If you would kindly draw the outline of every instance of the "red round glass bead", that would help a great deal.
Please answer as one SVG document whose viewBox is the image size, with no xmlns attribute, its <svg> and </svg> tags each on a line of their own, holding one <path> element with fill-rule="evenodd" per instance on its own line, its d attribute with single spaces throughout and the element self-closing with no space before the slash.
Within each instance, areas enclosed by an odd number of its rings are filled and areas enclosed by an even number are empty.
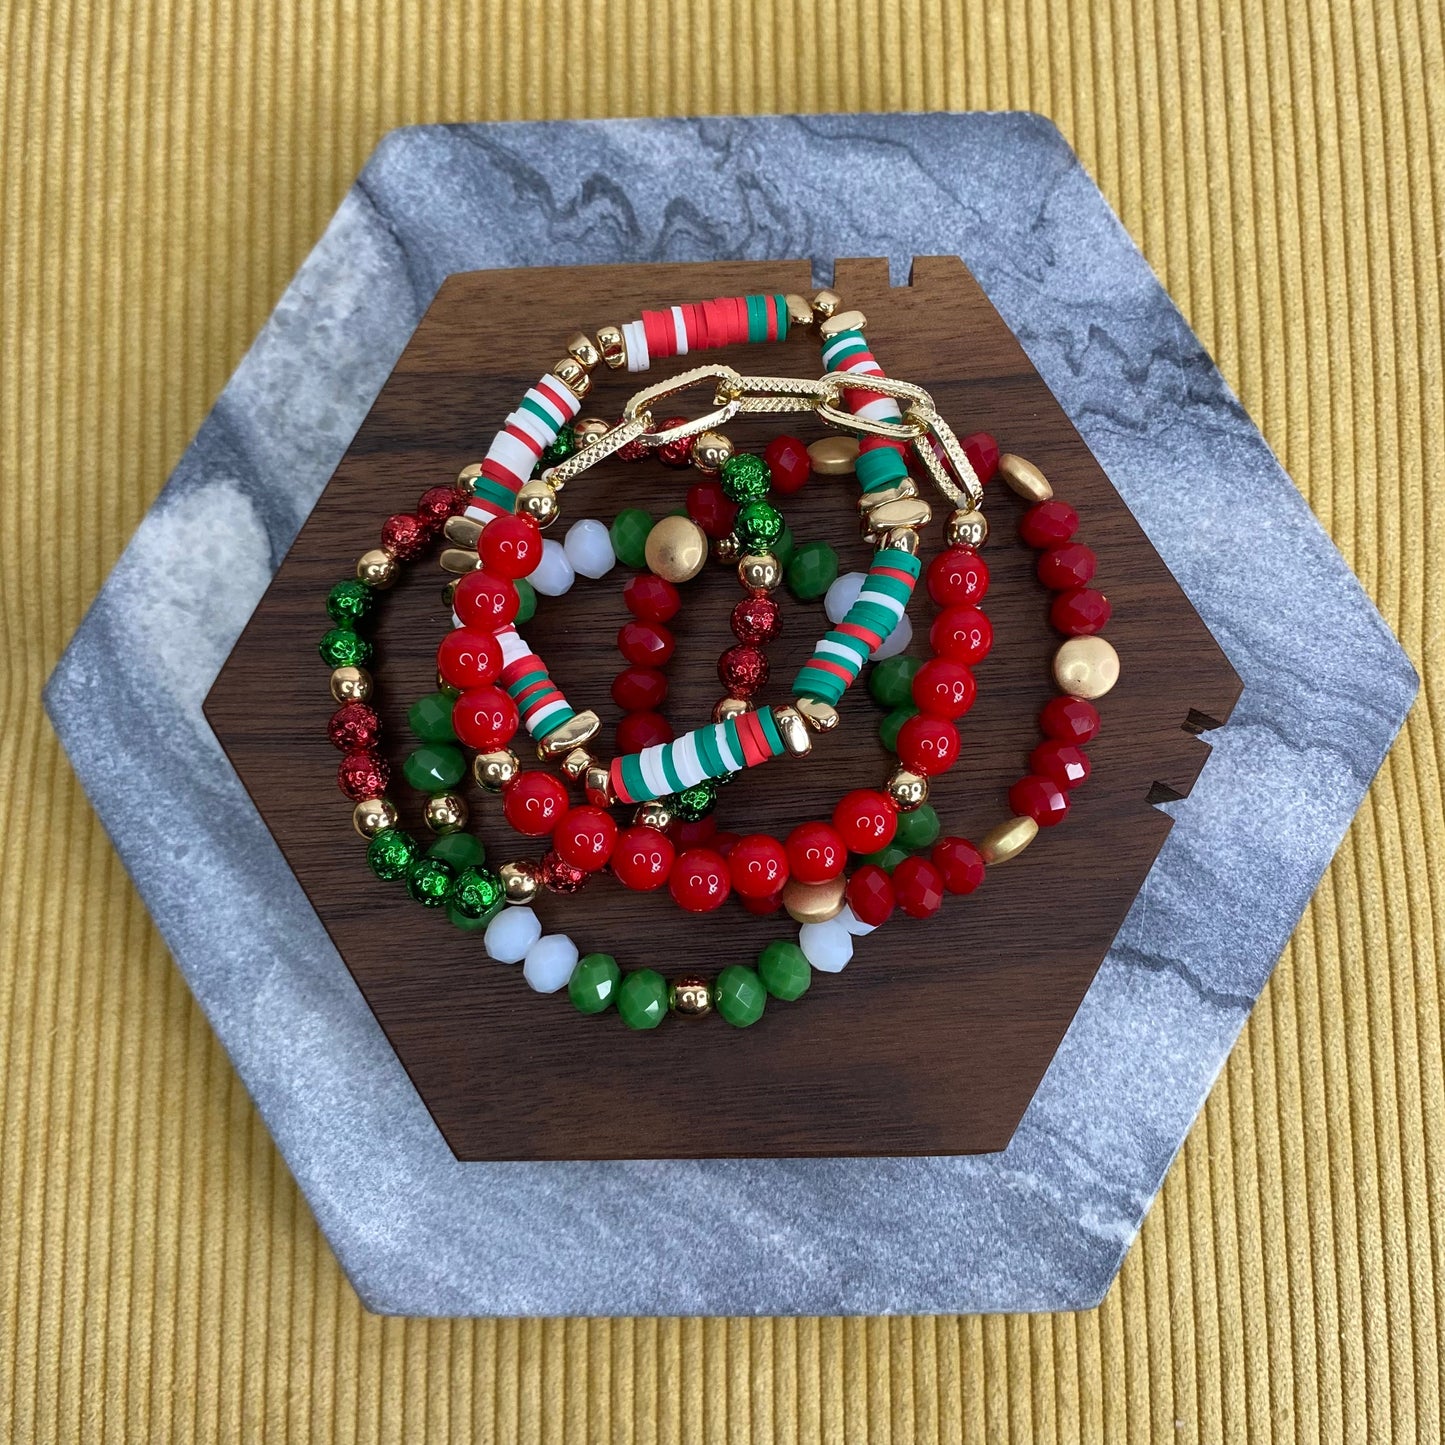
<svg viewBox="0 0 1445 1445">
<path fill-rule="evenodd" d="M 625 887 L 637 891 L 652 891 L 666 883 L 676 852 L 672 841 L 664 834 L 650 827 L 632 826 L 619 832 L 611 857 L 611 870 Z"/>
<path fill-rule="evenodd" d="M 1051 699 L 1040 711 L 1039 718 L 1041 729 L 1048 737 L 1080 745 L 1089 741 L 1099 732 L 1100 716 L 1093 704 L 1083 699 L 1059 695 Z"/>
<path fill-rule="evenodd" d="M 731 888 L 728 864 L 719 854 L 707 847 L 684 850 L 676 857 L 667 883 L 673 897 L 684 910 L 697 913 L 710 912 L 726 901 Z"/>
<path fill-rule="evenodd" d="M 1024 776 L 1010 788 L 1008 795 L 1009 806 L 1016 815 L 1032 817 L 1041 828 L 1053 826 L 1062 821 L 1068 812 L 1069 800 L 1066 793 L 1050 778 L 1035 773 Z"/>
<path fill-rule="evenodd" d="M 460 579 L 454 594 L 453 607 L 463 624 L 488 632 L 495 632 L 513 621 L 519 609 L 520 599 L 512 581 L 483 570 L 476 570 L 466 574 Z"/>
<path fill-rule="evenodd" d="M 492 684 L 503 669 L 503 658 L 500 645 L 492 632 L 466 627 L 452 629 L 438 646 L 437 659 L 438 672 L 448 686 L 461 690 Z"/>
<path fill-rule="evenodd" d="M 782 892 L 780 889 L 777 893 L 760 898 L 751 898 L 743 897 L 741 901 L 745 909 L 751 914 L 758 916 L 767 916 L 776 912 L 782 907 Z"/>
<path fill-rule="evenodd" d="M 668 442 L 654 449 L 658 458 L 664 465 L 674 468 L 682 468 L 690 465 L 692 438 L 686 437 L 674 441 Z M 678 415 L 664 419 L 656 425 L 655 430 L 661 432 L 685 424 L 689 419 Z"/>
<path fill-rule="evenodd" d="M 957 605 L 946 608 L 936 616 L 930 628 L 929 639 L 932 650 L 939 657 L 969 666 L 975 665 L 988 655 L 993 645 L 993 627 L 987 615 L 977 607 L 969 605 Z"/>
<path fill-rule="evenodd" d="M 1030 767 L 1033 772 L 1049 779 L 1062 789 L 1069 790 L 1079 785 L 1089 777 L 1090 764 L 1086 753 L 1077 745 L 1057 740 L 1049 740 L 1037 746 L 1030 755 Z"/>
<path fill-rule="evenodd" d="M 1081 587 L 1062 592 L 1055 597 L 1050 610 L 1050 621 L 1057 630 L 1071 636 L 1091 635 L 1100 632 L 1110 619 L 1112 608 L 1105 595 L 1094 589 Z"/>
<path fill-rule="evenodd" d="M 553 832 L 553 844 L 556 851 L 567 863 L 586 872 L 593 872 L 603 867 L 610 858 L 617 839 L 618 829 L 615 821 L 604 809 L 587 805 L 572 808 L 563 815 Z"/>
<path fill-rule="evenodd" d="M 333 714 L 328 723 L 328 736 L 333 745 L 345 752 L 370 749 L 376 745 L 381 735 L 381 722 L 376 712 L 367 703 L 351 702 L 344 705 Z"/>
<path fill-rule="evenodd" d="M 874 852 L 891 844 L 897 828 L 897 805 L 885 794 L 876 790 L 860 789 L 845 794 L 836 805 L 832 817 L 832 824 L 850 851 L 860 854 Z"/>
<path fill-rule="evenodd" d="M 412 561 L 422 553 L 429 542 L 431 534 L 426 523 L 414 514 L 394 514 L 386 519 L 381 529 L 382 548 L 400 561 Z"/>
<path fill-rule="evenodd" d="M 648 747 L 673 741 L 674 735 L 673 729 L 665 717 L 656 712 L 635 712 L 627 714 L 619 721 L 616 732 L 617 751 L 626 754 L 639 753 Z"/>
<path fill-rule="evenodd" d="M 448 518 L 463 507 L 463 501 L 451 486 L 438 486 L 427 489 L 420 498 L 416 509 L 418 517 L 433 535 L 440 530 Z"/>
<path fill-rule="evenodd" d="M 659 669 L 642 666 L 629 666 L 618 673 L 612 684 L 611 695 L 618 706 L 628 712 L 657 711 L 668 693 L 668 677 Z"/>
<path fill-rule="evenodd" d="M 986 432 L 976 432 L 963 437 L 959 443 L 982 484 L 987 484 L 996 475 L 1000 454 L 1000 449 L 994 437 Z"/>
<path fill-rule="evenodd" d="M 873 927 L 881 925 L 892 913 L 896 900 L 896 891 L 890 877 L 882 868 L 875 865 L 865 865 L 854 872 L 847 884 L 846 897 L 849 906 L 860 921 Z"/>
<path fill-rule="evenodd" d="M 506 747 L 516 732 L 520 722 L 519 713 L 515 703 L 507 693 L 494 684 L 467 689 L 457 699 L 453 707 L 452 724 L 459 741 L 479 752 L 490 752 Z"/>
<path fill-rule="evenodd" d="M 758 899 L 771 897 L 780 892 L 790 875 L 789 855 L 782 843 L 768 834 L 753 834 L 740 837 L 732 847 L 727 857 L 732 887 L 743 899 Z"/>
<path fill-rule="evenodd" d="M 622 593 L 624 603 L 633 616 L 645 622 L 662 623 L 669 621 L 680 610 L 681 598 L 677 588 L 671 583 L 653 573 L 646 572 L 635 575 L 624 585 Z"/>
<path fill-rule="evenodd" d="M 935 843 L 930 854 L 931 861 L 938 870 L 949 893 L 962 895 L 971 893 L 981 885 L 985 878 L 986 866 L 978 849 L 969 841 L 955 837 L 943 837 Z"/>
<path fill-rule="evenodd" d="M 794 436 L 782 435 L 772 439 L 763 452 L 763 458 L 770 470 L 773 488 L 780 494 L 787 495 L 795 493 L 803 487 L 811 476 L 811 460 L 805 444 Z"/>
<path fill-rule="evenodd" d="M 624 624 L 617 634 L 617 645 L 627 662 L 641 665 L 662 666 L 672 657 L 676 641 L 670 630 L 660 624 L 636 620 Z"/>
<path fill-rule="evenodd" d="M 1065 502 L 1056 498 L 1034 504 L 1026 511 L 1020 521 L 1020 535 L 1028 544 L 1040 549 L 1062 544 L 1072 538 L 1079 526 L 1079 517 L 1075 510 Z"/>
<path fill-rule="evenodd" d="M 715 851 L 719 851 L 713 841 L 717 834 L 717 822 L 711 815 L 700 819 L 686 820 L 678 819 L 673 821 L 669 828 L 669 835 L 679 850 L 703 846 L 713 846 Z"/>
<path fill-rule="evenodd" d="M 389 767 L 385 760 L 369 750 L 360 749 L 346 753 L 339 764 L 337 777 L 340 790 L 353 802 L 381 795 L 385 791 L 389 778 Z"/>
<path fill-rule="evenodd" d="M 569 863 L 554 849 L 547 852 L 542 859 L 540 865 L 542 883 L 548 891 L 561 895 L 570 895 L 581 891 L 588 881 L 588 871 Z"/>
<path fill-rule="evenodd" d="M 508 579 L 526 577 L 536 568 L 543 554 L 543 541 L 539 525 L 531 517 L 523 515 L 503 515 L 492 518 L 482 532 L 477 545 L 478 554 L 487 570 L 495 576 Z"/>
<path fill-rule="evenodd" d="M 827 822 L 815 821 L 801 824 L 788 835 L 786 846 L 790 875 L 805 884 L 823 883 L 836 877 L 842 872 L 846 862 L 847 847 L 839 832 Z"/>
<path fill-rule="evenodd" d="M 1096 559 L 1093 550 L 1080 543 L 1070 542 L 1045 550 L 1038 559 L 1037 572 L 1040 581 L 1048 588 L 1058 591 L 1085 587 L 1093 577 L 1096 569 Z"/>
<path fill-rule="evenodd" d="M 766 643 L 776 638 L 780 629 L 780 609 L 776 601 L 771 597 L 759 595 L 746 597 L 736 604 L 730 618 L 732 630 L 740 642 L 760 644 Z"/>
<path fill-rule="evenodd" d="M 730 859 L 731 851 L 740 840 L 739 835 L 725 831 L 718 831 L 712 835 L 709 845 L 725 859 Z"/>
<path fill-rule="evenodd" d="M 901 861 L 893 870 L 892 878 L 897 904 L 905 913 L 914 918 L 928 918 L 939 910 L 944 900 L 945 887 L 942 873 L 931 860 L 920 856 L 911 856 Z"/>
<path fill-rule="evenodd" d="M 951 720 L 960 717 L 971 708 L 976 698 L 977 686 L 972 673 L 967 666 L 946 656 L 930 658 L 916 672 L 911 685 L 913 701 L 923 712 Z"/>
<path fill-rule="evenodd" d="M 926 777 L 944 773 L 957 761 L 960 749 L 960 737 L 957 729 L 950 720 L 919 712 L 906 720 L 898 732 L 896 751 L 905 768 Z"/>
<path fill-rule="evenodd" d="M 928 592 L 933 601 L 942 607 L 958 604 L 978 603 L 987 592 L 989 577 L 987 565 L 973 548 L 957 546 L 938 554 L 928 566 L 926 577 Z"/>
<path fill-rule="evenodd" d="M 562 782 L 550 774 L 535 770 L 522 771 L 502 792 L 503 813 L 508 822 L 517 832 L 529 837 L 539 837 L 552 833 L 568 808 L 568 795 Z"/>
<path fill-rule="evenodd" d="M 687 513 L 708 537 L 716 539 L 727 536 L 731 531 L 739 507 L 728 498 L 717 480 L 698 482 L 687 491 L 685 502 Z"/>
<path fill-rule="evenodd" d="M 768 658 L 762 648 L 750 643 L 739 643 L 723 651 L 718 661 L 717 669 L 719 680 L 729 696 L 750 700 L 766 682 L 769 674 Z"/>
</svg>

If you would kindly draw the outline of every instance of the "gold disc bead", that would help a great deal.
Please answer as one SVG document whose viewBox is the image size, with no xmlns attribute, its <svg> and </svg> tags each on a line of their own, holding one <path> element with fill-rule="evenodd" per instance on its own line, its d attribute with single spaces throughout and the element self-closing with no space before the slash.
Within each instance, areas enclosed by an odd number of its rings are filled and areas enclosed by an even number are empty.
<svg viewBox="0 0 1445 1445">
<path fill-rule="evenodd" d="M 808 884 L 791 878 L 782 890 L 782 904 L 789 916 L 801 924 L 826 922 L 838 916 L 844 907 L 846 884 L 842 875 L 821 883 Z"/>
<path fill-rule="evenodd" d="M 664 833 L 673 820 L 673 813 L 659 800 L 651 800 L 638 805 L 634 813 L 633 821 L 637 826 L 648 827 Z"/>
<path fill-rule="evenodd" d="M 859 444 L 856 438 L 844 435 L 831 435 L 813 442 L 807 448 L 813 472 L 823 476 L 844 476 L 854 474 L 859 453 Z"/>
<path fill-rule="evenodd" d="M 752 704 L 747 700 L 729 696 L 721 699 L 715 704 L 712 714 L 713 722 L 722 723 L 752 710 Z"/>
<path fill-rule="evenodd" d="M 1031 817 L 1020 815 L 994 827 L 984 836 L 979 845 L 979 852 L 986 864 L 991 865 L 1006 862 L 1020 854 L 1036 837 L 1039 830 L 1037 822 Z"/>
<path fill-rule="evenodd" d="M 795 700 L 794 706 L 807 724 L 814 732 L 825 733 L 835 730 L 839 722 L 839 714 L 833 705 L 816 699 L 801 697 Z"/>
<path fill-rule="evenodd" d="M 477 754 L 473 759 L 472 768 L 473 777 L 478 785 L 488 791 L 499 792 L 512 782 L 518 775 L 519 763 L 515 754 L 507 749 Z"/>
<path fill-rule="evenodd" d="M 573 334 L 566 342 L 566 348 L 569 355 L 587 371 L 591 370 L 601 361 L 601 353 L 596 343 L 584 333 L 579 331 Z"/>
<path fill-rule="evenodd" d="M 866 332 L 867 320 L 866 315 L 859 310 L 851 309 L 835 312 L 820 323 L 819 332 L 822 339 L 826 341 L 844 332 L 855 331 L 861 333 Z"/>
<path fill-rule="evenodd" d="M 841 299 L 835 292 L 829 289 L 822 289 L 815 294 L 811 304 L 811 308 L 816 318 L 824 320 L 834 315 L 842 304 Z"/>
<path fill-rule="evenodd" d="M 678 978 L 669 984 L 669 1004 L 672 1012 L 685 1017 L 701 1017 L 709 1013 L 712 1007 L 711 989 L 707 981 L 701 978 L 689 975 Z"/>
<path fill-rule="evenodd" d="M 1072 696 L 1091 701 L 1103 697 L 1116 685 L 1120 674 L 1120 661 L 1114 647 L 1100 635 L 1071 637 L 1060 646 L 1054 656 L 1052 667 L 1054 679 L 1061 690 Z"/>
<path fill-rule="evenodd" d="M 749 593 L 760 594 L 775 590 L 782 581 L 783 570 L 776 556 L 771 553 L 748 553 L 739 558 L 737 570 L 740 583 Z"/>
<path fill-rule="evenodd" d="M 981 547 L 986 542 L 988 535 L 988 522 L 983 513 L 975 509 L 953 511 L 947 520 L 945 536 L 949 546 L 962 546 Z"/>
<path fill-rule="evenodd" d="M 734 453 L 733 443 L 724 434 L 714 431 L 704 431 L 694 438 L 690 450 L 690 456 L 693 466 L 706 475 L 715 475 Z"/>
<path fill-rule="evenodd" d="M 552 374 L 560 381 L 580 400 L 585 399 L 591 388 L 591 378 L 584 366 L 573 357 L 569 356 L 559 361 L 552 369 Z"/>
<path fill-rule="evenodd" d="M 452 792 L 444 792 L 430 796 L 425 806 L 424 818 L 428 828 L 439 835 L 454 833 L 466 825 L 469 814 L 468 806 L 462 795 Z"/>
<path fill-rule="evenodd" d="M 442 550 L 438 561 L 443 571 L 455 575 L 463 575 L 482 568 L 482 563 L 479 554 L 475 548 L 448 547 Z"/>
<path fill-rule="evenodd" d="M 648 535 L 644 546 L 645 558 L 650 569 L 665 580 L 675 584 L 689 581 L 702 570 L 708 555 L 708 539 L 699 526 L 687 516 L 669 515 L 655 523 Z"/>
<path fill-rule="evenodd" d="M 585 417 L 572 422 L 574 441 L 579 448 L 593 444 L 611 430 L 611 425 L 605 420 L 594 417 Z"/>
<path fill-rule="evenodd" d="M 812 735 L 800 712 L 792 705 L 777 705 L 772 708 L 772 714 L 785 748 L 791 755 L 800 756 L 808 754 L 812 747 Z"/>
<path fill-rule="evenodd" d="M 498 871 L 507 903 L 520 906 L 530 904 L 538 895 L 542 887 L 541 871 L 539 865 L 529 860 L 519 860 L 502 864 Z"/>
<path fill-rule="evenodd" d="M 353 811 L 352 820 L 354 829 L 361 837 L 370 839 L 380 832 L 396 826 L 399 816 L 394 805 L 385 796 L 364 799 L 357 803 Z"/>
<path fill-rule="evenodd" d="M 330 689 L 333 697 L 338 703 L 365 702 L 370 699 L 373 689 L 372 677 L 366 669 L 354 666 L 342 666 L 333 670 L 330 679 Z"/>
<path fill-rule="evenodd" d="M 1047 501 L 1053 497 L 1053 488 L 1040 469 L 1025 459 L 1009 452 L 1000 456 L 998 464 L 998 474 L 1013 491 L 1022 498 L 1032 503 Z"/>
<path fill-rule="evenodd" d="M 615 325 L 608 324 L 598 328 L 596 335 L 599 350 L 603 360 L 610 369 L 620 369 L 626 365 L 627 357 L 625 340 L 621 329 Z"/>
<path fill-rule="evenodd" d="M 928 778 L 900 766 L 890 776 L 886 786 L 888 794 L 901 811 L 914 811 L 928 799 Z"/>
<path fill-rule="evenodd" d="M 367 550 L 357 561 L 356 577 L 367 586 L 377 591 L 389 589 L 397 579 L 398 565 L 395 558 L 381 548 Z"/>
<path fill-rule="evenodd" d="M 525 483 L 517 493 L 515 512 L 529 517 L 544 529 L 552 525 L 559 515 L 560 506 L 554 489 L 541 479 L 534 479 Z"/>
<path fill-rule="evenodd" d="M 475 549 L 483 530 L 482 524 L 474 518 L 458 514 L 447 518 L 443 526 L 443 535 L 447 541 L 460 548 Z"/>
</svg>

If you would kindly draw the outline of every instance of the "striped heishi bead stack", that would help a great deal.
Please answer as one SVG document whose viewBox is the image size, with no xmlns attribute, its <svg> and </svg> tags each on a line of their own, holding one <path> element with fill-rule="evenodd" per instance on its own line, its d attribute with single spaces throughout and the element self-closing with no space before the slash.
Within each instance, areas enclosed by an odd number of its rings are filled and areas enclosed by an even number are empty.
<svg viewBox="0 0 1445 1445">
<path fill-rule="evenodd" d="M 580 401 L 566 385 L 555 376 L 545 375 L 526 394 L 519 408 L 507 417 L 504 427 L 493 440 L 473 485 L 473 493 L 464 514 L 485 526 L 493 517 L 513 513 L 517 493 L 530 478 L 541 453 L 556 440 L 559 430 L 580 410 Z"/>
<path fill-rule="evenodd" d="M 785 340 L 788 330 L 788 314 L 785 298 L 780 295 L 748 295 L 674 306 L 662 311 L 643 311 L 640 319 L 622 324 L 628 371 L 646 371 L 654 360 L 747 343 Z"/>
<path fill-rule="evenodd" d="M 533 652 L 511 624 L 497 631 L 496 637 L 502 651 L 504 665 L 498 680 L 516 705 L 523 724 L 534 739 L 539 739 L 572 719 L 576 713 L 553 680 L 545 662 Z"/>
<path fill-rule="evenodd" d="M 861 330 L 852 329 L 838 332 L 824 342 L 822 357 L 826 371 L 884 377 L 884 372 L 872 354 Z M 859 388 L 849 388 L 843 395 L 848 410 L 862 419 L 896 421 L 901 420 L 901 412 L 895 399 L 880 392 Z"/>
<path fill-rule="evenodd" d="M 785 752 L 785 745 L 771 710 L 764 708 L 699 728 L 669 743 L 656 745 L 637 753 L 614 758 L 610 765 L 611 786 L 620 803 L 641 803 L 681 791 L 704 780 L 721 778 L 763 763 Z"/>
</svg>

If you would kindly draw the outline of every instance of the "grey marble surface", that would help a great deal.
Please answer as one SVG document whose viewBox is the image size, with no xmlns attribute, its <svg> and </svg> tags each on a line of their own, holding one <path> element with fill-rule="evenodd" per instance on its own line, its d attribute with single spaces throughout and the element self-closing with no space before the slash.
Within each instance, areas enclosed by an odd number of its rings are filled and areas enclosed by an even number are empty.
<svg viewBox="0 0 1445 1445">
<path fill-rule="evenodd" d="M 383 141 L 232 378 L 85 619 L 47 687 L 46 704 L 85 788 L 358 1292 L 373 1310 L 414 1314 L 805 1314 L 1062 1309 L 1092 1306 L 1107 1289 L 1172 1158 L 1411 703 L 1417 678 L 1388 630 L 1063 139 L 1049 123 L 1027 113 L 490 125 L 399 130 Z M 199 706 L 233 642 L 442 278 L 454 270 L 533 264 L 810 256 L 822 284 L 836 256 L 888 255 L 900 283 L 914 254 L 960 253 L 1017 335 L 1244 678 L 1245 693 L 1177 823 L 1009 1149 L 969 1159 L 458 1164 L 450 1155 L 203 720 Z M 833 168 L 845 159 L 858 184 L 840 191 Z"/>
</svg>

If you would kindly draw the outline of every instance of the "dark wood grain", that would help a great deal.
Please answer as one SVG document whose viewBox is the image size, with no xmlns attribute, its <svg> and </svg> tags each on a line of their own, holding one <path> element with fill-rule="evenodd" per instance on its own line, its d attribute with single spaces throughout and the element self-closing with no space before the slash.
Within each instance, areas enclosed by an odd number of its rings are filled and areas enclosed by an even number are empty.
<svg viewBox="0 0 1445 1445">
<path fill-rule="evenodd" d="M 889 373 L 927 385 L 960 433 L 984 427 L 1039 465 L 1084 518 L 1081 537 L 1096 549 L 1124 669 L 1091 752 L 1094 773 L 1064 824 L 926 923 L 898 919 L 858 944 L 853 964 L 747 1030 L 673 1019 L 651 1034 L 631 1034 L 613 1014 L 590 1020 L 484 957 L 480 943 L 371 877 L 334 779 L 337 756 L 326 740 L 327 674 L 316 653 L 326 591 L 376 539 L 381 519 L 483 454 L 492 431 L 573 330 L 635 317 L 642 307 L 750 291 L 807 291 L 804 261 L 503 271 L 455 275 L 442 287 L 213 687 L 205 712 L 450 1146 L 461 1159 L 527 1159 L 954 1154 L 998 1150 L 1007 1143 L 1171 824 L 1148 800 L 1187 794 L 1208 752 L 1189 726 L 1226 719 L 1241 687 L 1227 661 L 1007 328 L 955 257 L 917 260 L 910 287 L 890 288 L 884 261 L 840 261 L 834 285 L 869 317 L 869 340 Z M 979 701 L 965 721 L 965 761 L 934 787 L 946 831 L 976 837 L 1005 814 L 1004 793 L 1037 741 L 1035 711 L 1050 694 L 1047 598 L 1015 529 L 1022 505 L 1000 485 L 990 489 L 993 655 L 978 669 Z M 703 919 L 683 916 L 667 896 L 630 894 L 603 877 L 578 898 L 542 901 L 543 924 L 633 966 L 712 974 L 790 930 L 787 918 L 754 919 L 734 903 Z M 805 764 L 758 769 L 729 788 L 720 811 L 723 828 L 778 832 L 828 812 L 842 789 L 880 782 L 888 763 L 875 729 L 880 714 L 860 684 L 844 702 L 845 724 Z M 529 633 L 575 705 L 595 707 L 611 740 L 621 573 L 543 604 Z M 447 623 L 435 562 L 424 561 L 383 601 L 377 626 L 379 702 L 397 769 L 407 743 L 405 707 L 433 683 L 435 645 Z M 667 710 L 685 727 L 704 720 L 719 691 L 714 669 L 738 587 L 729 569 L 711 567 L 688 590 Z M 677 506 L 692 474 L 609 462 L 566 491 L 563 522 L 636 504 L 658 515 Z M 868 564 L 855 528 L 853 482 L 816 479 L 784 508 L 797 538 L 832 541 L 848 569 Z M 824 625 L 820 607 L 785 599 L 785 636 L 772 649 L 776 698 Z M 753 373 L 818 374 L 816 340 L 801 335 L 783 347 L 714 353 Z M 473 793 L 473 824 L 495 862 L 540 852 L 507 832 L 495 800 Z M 640 379 L 603 371 L 584 412 L 614 416 Z M 762 444 L 777 422 L 729 427 L 738 445 Z M 397 784 L 405 822 L 422 832 L 417 799 Z M 931 609 L 921 587 L 915 604 L 921 647 Z"/>
</svg>

